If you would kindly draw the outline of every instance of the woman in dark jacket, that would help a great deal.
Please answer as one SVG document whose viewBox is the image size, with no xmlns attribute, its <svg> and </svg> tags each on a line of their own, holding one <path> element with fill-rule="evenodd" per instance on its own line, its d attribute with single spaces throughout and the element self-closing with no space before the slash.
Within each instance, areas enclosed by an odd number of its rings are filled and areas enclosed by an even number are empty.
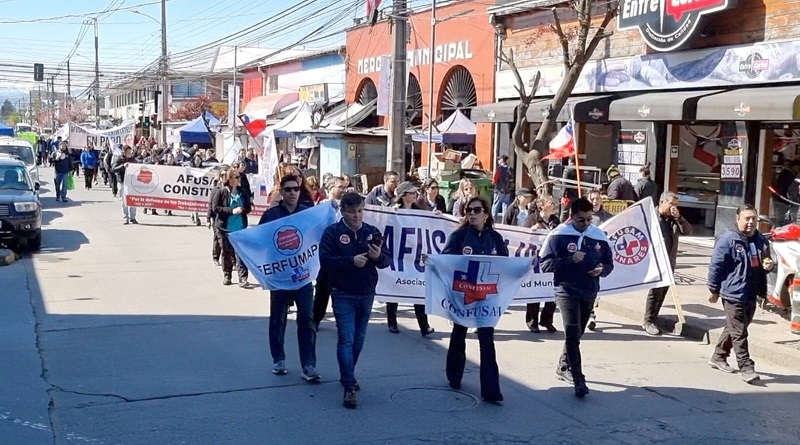
<svg viewBox="0 0 800 445">
<path fill-rule="evenodd" d="M 441 254 L 460 255 L 485 255 L 510 256 L 502 235 L 493 229 L 493 220 L 488 202 L 480 197 L 472 197 L 467 200 L 464 207 L 466 217 L 460 228 L 450 235 Z M 494 327 L 477 328 L 480 350 L 480 371 L 481 395 L 484 401 L 492 403 L 503 401 L 499 385 L 499 374 L 493 337 Z M 447 353 L 446 372 L 450 387 L 454 389 L 460 389 L 466 361 L 466 343 L 467 327 L 454 324 Z"/>
<path fill-rule="evenodd" d="M 397 186 L 395 209 L 409 209 L 422 210 L 416 204 L 417 194 L 418 188 L 410 182 L 406 181 Z M 436 331 L 429 324 L 428 318 L 425 312 L 425 304 L 414 304 L 414 311 L 421 334 L 424 338 Z M 399 329 L 397 325 L 397 319 L 398 303 L 386 303 L 386 308 L 388 327 L 390 332 L 395 333 L 399 333 Z"/>
<path fill-rule="evenodd" d="M 553 324 L 553 319 L 556 306 L 556 302 L 546 302 L 540 318 L 539 315 L 540 307 L 540 303 L 529 303 L 526 307 L 526 323 L 531 333 L 540 333 L 540 326 L 545 328 L 548 332 L 553 333 L 558 331 Z M 549 196 L 542 195 L 538 201 L 538 205 L 539 211 L 537 220 L 533 227 L 534 230 L 542 230 L 547 231 L 555 229 L 561 222 L 555 214 L 555 204 L 553 198 Z"/>
<path fill-rule="evenodd" d="M 440 195 L 438 181 L 434 178 L 428 178 L 422 185 L 420 193 L 416 203 L 419 208 L 424 210 L 435 211 L 442 213 L 446 213 L 446 200 Z"/>
<path fill-rule="evenodd" d="M 239 191 L 240 177 L 238 170 L 230 168 L 222 176 L 221 187 L 215 190 L 212 200 L 215 217 L 214 227 L 220 242 L 223 273 L 223 285 L 230 285 L 234 261 L 236 262 L 239 278 L 239 287 L 247 287 L 248 272 L 241 259 L 235 252 L 229 240 L 229 233 L 247 228 L 247 216 L 252 208 Z"/>
</svg>

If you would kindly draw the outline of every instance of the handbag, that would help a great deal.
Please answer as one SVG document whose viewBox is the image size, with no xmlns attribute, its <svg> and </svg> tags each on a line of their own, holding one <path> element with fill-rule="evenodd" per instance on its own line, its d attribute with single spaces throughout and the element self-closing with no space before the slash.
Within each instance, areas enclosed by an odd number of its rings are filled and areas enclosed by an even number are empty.
<svg viewBox="0 0 800 445">
<path fill-rule="evenodd" d="M 66 184 L 67 190 L 74 190 L 75 186 L 73 173 L 70 172 L 67 176 L 66 180 Z"/>
</svg>

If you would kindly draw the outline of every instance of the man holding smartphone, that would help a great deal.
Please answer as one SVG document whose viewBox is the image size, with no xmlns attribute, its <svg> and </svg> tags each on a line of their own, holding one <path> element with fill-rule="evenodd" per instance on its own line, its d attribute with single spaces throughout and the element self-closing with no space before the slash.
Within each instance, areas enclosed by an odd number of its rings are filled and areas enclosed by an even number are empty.
<svg viewBox="0 0 800 445">
<path fill-rule="evenodd" d="M 570 207 L 571 221 L 560 225 L 550 233 L 544 242 L 540 255 L 541 272 L 554 272 L 555 297 L 563 319 L 565 334 L 565 344 L 556 373 L 558 378 L 573 385 L 576 397 L 582 398 L 589 393 L 582 370 L 580 340 L 585 330 L 599 290 L 599 278 L 608 276 L 613 269 L 613 259 L 608 239 L 603 231 L 592 225 L 593 204 L 583 197 L 571 202 Z"/>
</svg>

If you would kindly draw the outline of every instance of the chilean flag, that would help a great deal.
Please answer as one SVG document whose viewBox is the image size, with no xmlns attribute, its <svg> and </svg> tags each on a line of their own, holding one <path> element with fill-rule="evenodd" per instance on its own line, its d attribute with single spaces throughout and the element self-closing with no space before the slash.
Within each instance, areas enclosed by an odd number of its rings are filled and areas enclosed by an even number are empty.
<svg viewBox="0 0 800 445">
<path fill-rule="evenodd" d="M 573 129 L 573 121 L 571 120 L 566 124 L 549 143 L 550 153 L 541 159 L 560 159 L 575 155 L 576 150 Z"/>
<path fill-rule="evenodd" d="M 241 121 L 251 137 L 257 137 L 263 133 L 267 127 L 267 123 L 265 119 L 259 119 L 251 120 L 247 115 L 243 114 L 238 116 Z"/>
</svg>

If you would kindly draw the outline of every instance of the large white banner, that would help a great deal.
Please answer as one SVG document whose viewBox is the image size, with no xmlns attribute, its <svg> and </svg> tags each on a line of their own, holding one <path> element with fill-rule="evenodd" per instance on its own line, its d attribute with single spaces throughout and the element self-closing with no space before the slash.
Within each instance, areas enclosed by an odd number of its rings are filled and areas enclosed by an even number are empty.
<svg viewBox="0 0 800 445">
<path fill-rule="evenodd" d="M 526 258 L 513 258 L 489 256 L 441 255 L 430 256 L 425 265 L 426 313 L 448 319 L 457 324 L 471 328 L 496 326 L 500 318 L 506 310 L 530 271 L 531 261 Z"/>
<path fill-rule="evenodd" d="M 335 208 L 331 205 L 319 205 L 310 209 L 267 223 L 229 234 L 236 251 L 248 268 L 250 272 L 264 289 L 273 290 L 295 290 L 313 282 L 319 273 L 319 242 L 326 227 L 335 221 Z"/>
<path fill-rule="evenodd" d="M 123 192 L 128 206 L 169 210 L 179 210 L 204 213 L 208 210 L 214 179 L 217 173 L 216 167 L 198 169 L 189 167 L 140 164 L 132 164 L 127 168 L 123 185 Z M 254 202 L 251 214 L 259 214 L 264 212 L 268 206 L 266 189 L 259 187 L 256 175 L 248 175 Z"/>
<path fill-rule="evenodd" d="M 89 128 L 72 123 L 69 123 L 69 137 L 68 135 L 69 146 L 73 148 L 81 148 L 86 146 L 88 142 L 92 142 L 95 147 L 101 148 L 108 142 L 112 148 L 120 144 L 134 146 L 134 140 L 135 124 L 131 121 L 127 121 L 119 126 L 104 130 Z"/>
<path fill-rule="evenodd" d="M 377 227 L 383 232 L 383 238 L 391 255 L 390 267 L 380 270 L 376 296 L 379 301 L 413 304 L 422 304 L 425 299 L 425 267 L 421 262 L 421 254 L 433 255 L 438 254 L 443 250 L 448 237 L 460 224 L 451 216 L 416 210 L 396 210 L 372 206 L 366 206 L 364 221 Z M 614 252 L 614 270 L 608 277 L 602 278 L 600 296 L 616 294 L 672 285 L 673 278 L 652 200 L 646 199 L 635 204 L 600 226 L 608 235 Z M 527 278 L 523 282 L 513 300 L 514 304 L 554 301 L 552 274 L 540 272 L 537 257 L 547 232 L 533 232 L 528 229 L 497 224 L 496 229 L 503 235 L 512 257 L 530 257 L 532 266 Z"/>
</svg>

